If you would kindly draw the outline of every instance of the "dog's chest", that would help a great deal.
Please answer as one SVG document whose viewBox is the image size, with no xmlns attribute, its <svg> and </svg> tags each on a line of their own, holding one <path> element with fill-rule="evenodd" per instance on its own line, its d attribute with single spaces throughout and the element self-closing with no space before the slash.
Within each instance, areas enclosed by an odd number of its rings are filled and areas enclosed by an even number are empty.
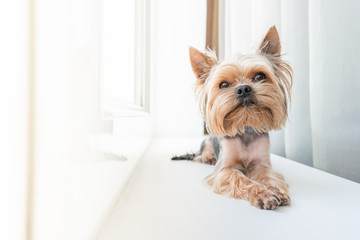
<svg viewBox="0 0 360 240">
<path fill-rule="evenodd" d="M 224 138 L 220 143 L 220 159 L 226 159 L 227 164 L 231 165 L 240 162 L 245 163 L 263 159 L 268 157 L 270 144 L 269 143 L 269 139 L 267 134 L 263 134 L 255 136 L 253 135 L 238 136 L 231 138 Z"/>
</svg>

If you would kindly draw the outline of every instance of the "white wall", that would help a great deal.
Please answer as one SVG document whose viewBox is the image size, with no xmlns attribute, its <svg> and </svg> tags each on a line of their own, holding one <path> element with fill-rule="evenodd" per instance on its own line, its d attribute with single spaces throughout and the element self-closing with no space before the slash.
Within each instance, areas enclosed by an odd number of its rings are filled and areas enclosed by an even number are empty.
<svg viewBox="0 0 360 240">
<path fill-rule="evenodd" d="M 25 0 L 14 0 L 12 1 L 1 1 L 0 6 L 0 27 L 1 31 L 0 44 L 0 79 L 1 83 L 0 92 L 0 107 L 1 111 L 0 126 L 0 190 L 0 239 L 22 240 L 25 236 L 26 212 L 26 189 L 27 176 L 26 171 L 28 156 L 28 87 L 28 65 L 29 57 L 28 53 L 29 27 L 28 23 L 29 19 L 28 9 L 29 3 Z"/>
<path fill-rule="evenodd" d="M 195 99 L 193 88 L 196 80 L 192 72 L 188 54 L 188 47 L 193 46 L 199 49 L 203 50 L 205 46 L 206 12 L 206 1 L 194 1 L 190 0 L 180 1 L 174 1 L 158 0 L 156 3 L 154 28 L 155 40 L 155 47 L 151 50 L 155 58 L 153 64 L 155 65 L 154 86 L 154 104 L 153 113 L 155 114 L 154 125 L 154 132 L 155 136 L 177 137 L 188 136 L 202 136 L 203 130 L 203 125 L 201 116 L 198 109 L 198 105 Z"/>
</svg>

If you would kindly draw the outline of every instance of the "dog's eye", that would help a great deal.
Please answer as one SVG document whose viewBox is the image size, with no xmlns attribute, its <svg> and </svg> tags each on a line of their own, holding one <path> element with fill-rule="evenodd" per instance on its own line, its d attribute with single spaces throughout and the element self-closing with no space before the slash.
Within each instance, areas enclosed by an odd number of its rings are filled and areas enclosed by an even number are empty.
<svg viewBox="0 0 360 240">
<path fill-rule="evenodd" d="M 221 82 L 219 86 L 219 88 L 227 88 L 231 86 L 231 84 L 225 81 L 223 82 Z"/>
<path fill-rule="evenodd" d="M 253 81 L 258 82 L 263 80 L 266 79 L 266 75 L 264 73 L 260 72 L 258 73 L 256 73 L 253 79 Z"/>
</svg>

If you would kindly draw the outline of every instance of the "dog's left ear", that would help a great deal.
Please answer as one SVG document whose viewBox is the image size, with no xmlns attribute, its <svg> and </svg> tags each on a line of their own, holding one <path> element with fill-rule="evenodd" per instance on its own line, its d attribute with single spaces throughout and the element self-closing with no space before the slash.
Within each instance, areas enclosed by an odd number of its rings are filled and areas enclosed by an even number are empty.
<svg viewBox="0 0 360 240">
<path fill-rule="evenodd" d="M 275 25 L 269 29 L 261 43 L 258 48 L 258 52 L 263 54 L 280 55 L 281 51 L 281 47 L 280 38 L 277 30 L 275 26 Z"/>
<path fill-rule="evenodd" d="M 189 47 L 189 53 L 191 65 L 194 73 L 197 79 L 200 79 L 207 75 L 211 69 L 216 63 L 216 59 L 215 58 L 205 54 L 196 49 L 192 47 Z"/>
</svg>

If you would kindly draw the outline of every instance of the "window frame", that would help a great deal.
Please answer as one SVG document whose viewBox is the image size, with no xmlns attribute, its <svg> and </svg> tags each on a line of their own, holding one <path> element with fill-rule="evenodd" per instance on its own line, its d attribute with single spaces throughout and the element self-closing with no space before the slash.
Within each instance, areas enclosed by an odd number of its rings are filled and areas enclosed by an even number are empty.
<svg viewBox="0 0 360 240">
<path fill-rule="evenodd" d="M 101 91 L 100 96 L 101 100 L 101 114 L 107 119 L 115 119 L 121 117 L 144 117 L 149 116 L 150 112 L 150 35 L 150 4 L 148 0 L 135 0 L 135 28 L 134 75 L 134 103 L 130 103 L 124 100 L 118 99 L 114 99 L 104 96 L 103 91 L 103 85 L 106 80 L 104 77 L 104 0 L 101 3 L 100 23 L 101 33 L 100 39 L 101 77 L 100 75 L 101 83 Z"/>
</svg>

